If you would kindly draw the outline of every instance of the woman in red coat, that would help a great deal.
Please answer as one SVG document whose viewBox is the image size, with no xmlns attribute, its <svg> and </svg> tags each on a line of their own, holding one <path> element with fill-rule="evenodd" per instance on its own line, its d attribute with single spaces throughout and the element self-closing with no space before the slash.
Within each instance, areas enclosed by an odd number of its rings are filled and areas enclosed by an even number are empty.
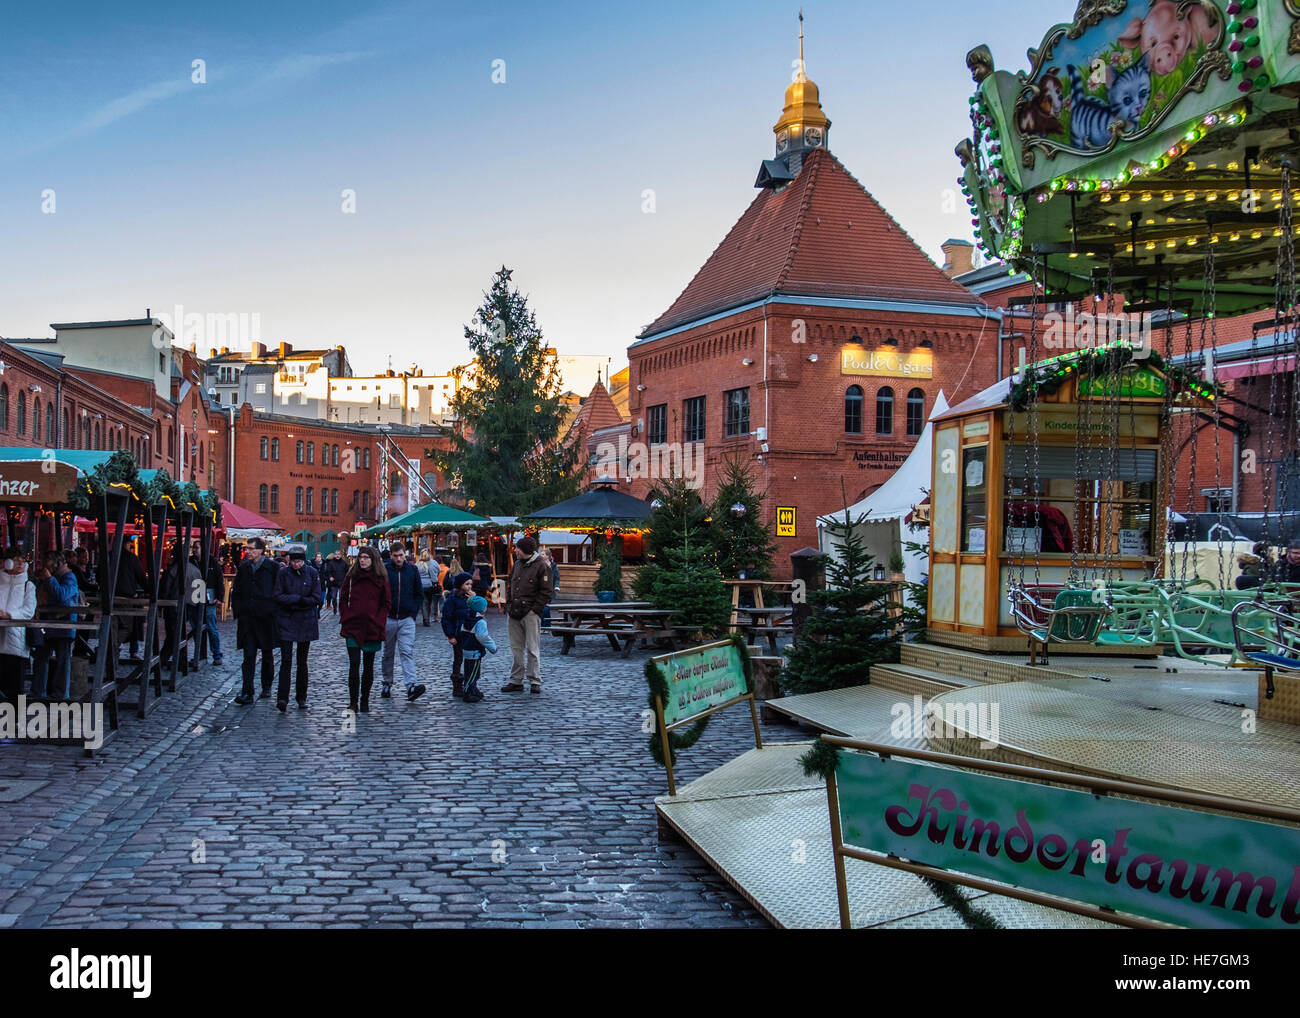
<svg viewBox="0 0 1300 1018">
<path fill-rule="evenodd" d="M 369 695 L 374 679 L 374 657 L 382 649 L 391 600 L 391 592 L 386 571 L 376 550 L 370 546 L 363 546 L 341 584 L 338 601 L 341 635 L 345 636 L 349 661 L 349 707 L 352 712 L 369 713 Z"/>
</svg>

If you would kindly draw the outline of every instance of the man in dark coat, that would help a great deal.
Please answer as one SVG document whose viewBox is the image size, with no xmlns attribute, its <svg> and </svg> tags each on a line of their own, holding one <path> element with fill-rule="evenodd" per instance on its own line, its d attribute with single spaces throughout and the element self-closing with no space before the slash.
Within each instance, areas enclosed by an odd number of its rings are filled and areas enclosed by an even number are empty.
<svg viewBox="0 0 1300 1018">
<path fill-rule="evenodd" d="M 1292 540 L 1288 546 L 1285 553 L 1279 560 L 1275 569 L 1274 578 L 1275 582 L 1291 584 L 1300 584 L 1300 540 Z"/>
<path fill-rule="evenodd" d="M 525 535 L 515 544 L 516 559 L 507 582 L 506 606 L 509 617 L 509 636 L 513 659 L 510 680 L 500 688 L 505 692 L 522 691 L 526 679 L 532 694 L 542 693 L 540 671 L 540 629 L 542 608 L 553 598 L 551 567 L 538 554 L 536 541 Z"/>
<path fill-rule="evenodd" d="M 323 600 L 319 574 L 314 567 L 306 563 L 306 548 L 295 544 L 289 551 L 289 566 L 278 571 L 274 589 L 275 600 L 278 606 L 277 626 L 281 657 L 277 695 L 277 708 L 283 713 L 288 703 L 289 678 L 296 646 L 297 656 L 295 698 L 299 709 L 307 709 L 308 666 L 307 659 L 310 644 L 319 638 L 318 610 Z"/>
<path fill-rule="evenodd" d="M 386 568 L 390 586 L 391 602 L 381 665 L 382 686 L 381 697 L 390 697 L 394 676 L 394 652 L 400 657 L 408 701 L 413 701 L 426 692 L 426 687 L 419 682 L 414 659 L 415 621 L 422 609 L 423 592 L 418 570 L 415 565 L 407 560 L 405 546 L 399 542 L 391 546 Z"/>
<path fill-rule="evenodd" d="M 336 550 L 325 560 L 324 569 L 324 579 L 327 596 L 327 606 L 333 609 L 337 614 L 338 608 L 337 603 L 338 593 L 349 568 L 348 563 L 344 557 L 341 550 Z"/>
<path fill-rule="evenodd" d="M 250 705 L 254 699 L 253 678 L 258 651 L 262 653 L 261 680 L 262 698 L 269 698 L 274 677 L 273 653 L 278 641 L 275 618 L 277 605 L 273 595 L 279 566 L 265 554 L 265 543 L 259 538 L 252 538 L 248 543 L 234 581 L 232 593 L 232 609 L 237 621 L 237 645 L 244 651 L 242 691 L 234 702 L 240 705 Z"/>
</svg>

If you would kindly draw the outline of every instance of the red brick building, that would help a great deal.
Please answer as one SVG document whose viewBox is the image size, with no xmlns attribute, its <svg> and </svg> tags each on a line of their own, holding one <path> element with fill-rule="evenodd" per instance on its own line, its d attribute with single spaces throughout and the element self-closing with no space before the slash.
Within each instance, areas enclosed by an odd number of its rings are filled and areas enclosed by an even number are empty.
<svg viewBox="0 0 1300 1018">
<path fill-rule="evenodd" d="M 13 340 L 0 342 L 0 445 L 24 447 L 116 450 L 122 448 L 144 456 L 151 456 L 155 438 L 155 423 L 151 412 L 125 401 L 110 388 L 103 387 L 63 366 L 61 355 L 37 349 L 21 349 L 14 344 L 32 341 Z"/>
<path fill-rule="evenodd" d="M 685 474 L 701 483 L 703 498 L 712 497 L 721 460 L 732 455 L 750 463 L 759 487 L 767 490 L 766 515 L 778 538 L 777 575 L 789 575 L 789 553 L 818 542 L 817 517 L 857 501 L 886 480 L 915 444 L 940 390 L 954 404 L 988 386 L 995 378 L 999 322 L 975 294 L 946 276 L 826 148 L 830 123 L 822 112 L 815 86 L 800 70 L 776 127 L 776 158 L 762 162 L 758 195 L 674 303 L 629 347 L 628 462 L 619 473 L 631 493 L 643 496 L 675 447 Z M 793 534 L 776 532 L 777 507 L 795 509 Z M 640 445 L 652 477 L 645 477 L 631 458 Z M 596 438 L 619 438 L 612 427 Z"/>
<path fill-rule="evenodd" d="M 432 465 L 432 456 L 449 448 L 449 439 L 441 429 L 391 427 L 386 431 L 359 425 L 347 425 L 254 411 L 247 403 L 239 411 L 234 428 L 235 502 L 278 522 L 292 538 L 326 554 L 340 543 L 339 534 L 351 532 L 358 523 L 367 526 L 382 518 L 404 512 L 410 506 L 411 460 L 416 464 L 414 470 L 427 486 L 422 502 L 428 500 L 428 486 L 436 491 L 443 487 L 441 475 Z"/>
</svg>

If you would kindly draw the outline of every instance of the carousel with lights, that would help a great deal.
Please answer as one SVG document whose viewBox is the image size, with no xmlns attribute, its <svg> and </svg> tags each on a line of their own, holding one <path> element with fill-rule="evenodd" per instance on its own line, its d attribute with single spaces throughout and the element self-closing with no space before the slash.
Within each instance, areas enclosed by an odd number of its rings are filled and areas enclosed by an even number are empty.
<svg viewBox="0 0 1300 1018">
<path fill-rule="evenodd" d="M 1053 26 L 1018 74 L 995 69 L 988 47 L 976 47 L 966 58 L 977 88 L 969 102 L 973 134 L 956 147 L 980 249 L 1028 284 L 1006 313 L 1023 351 L 1016 373 L 935 420 L 929 601 L 934 641 L 995 651 L 1029 644 L 1032 664 L 1036 652 L 1164 654 L 1209 664 L 1262 669 L 1261 702 L 1274 699 L 1274 676 L 1300 671 L 1294 588 L 1271 581 L 1244 592 L 1229 585 L 1223 569 L 1202 569 L 1168 542 L 1179 490 L 1191 501 L 1197 461 L 1214 464 L 1215 490 L 1234 490 L 1238 482 L 1219 450 L 1238 423 L 1214 366 L 1219 318 L 1260 311 L 1273 333 L 1251 364 L 1268 382 L 1262 446 L 1282 460 L 1296 443 L 1297 393 L 1294 356 L 1295 275 L 1294 172 L 1300 164 L 1300 5 L 1290 0 L 1158 0 L 1138 5 L 1119 0 L 1082 0 L 1071 23 Z M 1275 478 L 1264 478 L 1264 531 L 1278 544 L 1297 523 Z"/>
</svg>

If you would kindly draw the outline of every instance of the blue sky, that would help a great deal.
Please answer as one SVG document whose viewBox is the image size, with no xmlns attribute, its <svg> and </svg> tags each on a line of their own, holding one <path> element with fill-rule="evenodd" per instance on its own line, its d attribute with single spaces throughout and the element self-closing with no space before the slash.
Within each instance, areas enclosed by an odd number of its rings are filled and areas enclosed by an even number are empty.
<svg viewBox="0 0 1300 1018">
<path fill-rule="evenodd" d="M 498 265 L 511 265 L 549 341 L 567 353 L 609 353 L 620 364 L 637 332 L 670 304 L 751 200 L 758 163 L 772 154 L 773 131 L 796 52 L 796 3 L 545 4 L 340 3 L 330 0 L 185 4 L 125 1 L 10 6 L 0 47 L 0 228 L 7 256 L 0 282 L 0 337 L 47 336 L 51 322 L 139 317 L 146 309 L 259 314 L 263 341 L 306 347 L 345 345 L 358 372 L 418 364 L 430 372 L 468 359 L 462 330 Z M 999 67 L 1016 70 L 1053 21 L 1070 19 L 1074 4 L 1012 0 L 980 5 L 937 0 L 924 6 L 871 2 L 805 4 L 806 63 L 832 124 L 829 147 L 934 258 L 947 236 L 971 237 L 965 205 L 944 209 L 959 168 L 951 148 L 968 131 L 966 50 L 987 42 Z M 341 212 L 343 189 L 355 191 L 356 213 Z M 196 58 L 206 62 L 206 84 L 190 81 Z M 55 214 L 41 212 L 45 190 L 54 190 Z M 492 82 L 495 60 L 505 61 L 505 83 Z M 646 189 L 654 190 L 654 214 L 641 211 Z"/>
</svg>

